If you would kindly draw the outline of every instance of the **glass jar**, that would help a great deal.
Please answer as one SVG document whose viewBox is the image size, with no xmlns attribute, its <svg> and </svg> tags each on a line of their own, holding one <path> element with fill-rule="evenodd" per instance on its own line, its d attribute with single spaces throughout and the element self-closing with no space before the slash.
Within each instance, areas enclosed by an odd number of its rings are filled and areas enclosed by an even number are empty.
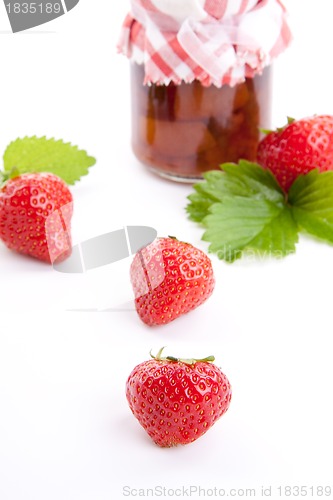
<svg viewBox="0 0 333 500">
<path fill-rule="evenodd" d="M 255 161 L 260 132 L 260 128 L 271 128 L 271 107 L 272 71 L 271 66 L 266 67 L 263 72 L 234 86 L 224 85 L 219 88 L 213 85 L 204 86 L 198 81 L 176 84 L 172 82 L 167 85 L 144 85 L 144 66 L 132 62 L 131 69 L 132 137 L 132 148 L 137 158 L 154 172 L 169 179 L 185 182 L 191 182 L 202 177 L 205 171 L 217 168 L 224 162 L 236 162 L 240 159 Z"/>
<path fill-rule="evenodd" d="M 260 134 L 260 128 L 271 128 L 272 61 L 287 48 L 291 40 L 291 34 L 287 22 L 287 13 L 281 0 L 148 0 L 130 0 L 131 10 L 124 21 L 117 49 L 129 58 L 131 66 L 132 121 L 132 146 L 136 157 L 154 172 L 170 179 L 191 182 L 201 178 L 204 172 L 218 168 L 223 162 L 236 162 L 240 159 L 255 160 Z"/>
</svg>

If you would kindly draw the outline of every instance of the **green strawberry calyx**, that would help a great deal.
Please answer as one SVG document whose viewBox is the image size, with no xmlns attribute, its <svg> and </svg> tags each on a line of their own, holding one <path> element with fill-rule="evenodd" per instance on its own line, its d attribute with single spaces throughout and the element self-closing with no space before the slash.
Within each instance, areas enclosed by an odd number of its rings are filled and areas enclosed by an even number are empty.
<svg viewBox="0 0 333 500">
<path fill-rule="evenodd" d="M 201 359 L 189 358 L 178 358 L 171 356 L 165 356 L 167 357 L 162 356 L 162 353 L 165 348 L 165 346 L 158 351 L 158 353 L 154 356 L 152 353 L 152 351 L 150 351 L 150 356 L 154 359 L 158 361 L 176 362 L 183 363 L 189 365 L 193 365 L 197 363 L 198 362 L 212 362 L 216 361 L 214 356 L 209 356 Z"/>
<path fill-rule="evenodd" d="M 175 241 L 176 242 L 177 242 L 181 243 L 185 245 L 190 245 L 190 243 L 187 243 L 189 242 L 183 240 L 179 240 L 176 236 L 168 235 L 168 238 Z"/>
<path fill-rule="evenodd" d="M 4 171 L 0 171 L 0 189 L 4 187 L 8 180 L 16 177 L 21 174 L 20 173 L 18 169 L 17 168 L 17 167 L 13 167 L 10 171 L 6 172 Z"/>
<path fill-rule="evenodd" d="M 0 189 L 2 188 L 6 181 L 7 181 L 8 177 L 7 175 L 0 171 Z"/>
<path fill-rule="evenodd" d="M 294 122 L 295 122 L 295 118 L 288 116 L 287 117 L 287 124 L 282 126 L 283 127 L 278 127 L 275 129 L 270 129 L 260 128 L 259 131 L 264 135 L 268 135 L 272 133 L 281 133 L 290 125 Z"/>
</svg>

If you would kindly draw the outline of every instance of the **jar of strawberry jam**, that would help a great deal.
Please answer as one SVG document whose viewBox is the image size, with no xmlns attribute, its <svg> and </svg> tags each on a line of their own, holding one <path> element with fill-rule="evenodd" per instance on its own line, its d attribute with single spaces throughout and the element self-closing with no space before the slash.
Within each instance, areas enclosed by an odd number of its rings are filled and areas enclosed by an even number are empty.
<svg viewBox="0 0 333 500">
<path fill-rule="evenodd" d="M 240 158 L 255 161 L 261 127 L 269 129 L 271 116 L 272 78 L 271 62 L 289 44 L 291 37 L 286 21 L 286 11 L 279 0 L 132 0 L 130 13 L 124 23 L 118 49 L 131 59 L 132 147 L 137 158 L 157 174 L 173 180 L 188 182 L 200 179 L 205 171 L 217 168 L 223 162 L 237 162 Z"/>
</svg>

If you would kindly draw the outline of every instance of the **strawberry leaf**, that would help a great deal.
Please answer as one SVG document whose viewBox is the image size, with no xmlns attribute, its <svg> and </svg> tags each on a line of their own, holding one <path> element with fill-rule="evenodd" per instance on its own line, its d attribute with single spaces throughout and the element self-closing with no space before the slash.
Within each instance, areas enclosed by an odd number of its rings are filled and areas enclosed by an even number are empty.
<svg viewBox="0 0 333 500">
<path fill-rule="evenodd" d="M 209 214 L 210 208 L 214 203 L 224 200 L 225 196 L 240 196 L 257 198 L 270 200 L 274 202 L 283 202 L 284 198 L 284 194 L 271 173 L 258 165 L 241 159 L 240 164 L 226 163 L 221 166 L 222 171 L 209 171 L 204 174 L 205 181 L 195 184 L 194 187 L 195 192 L 188 196 L 190 202 L 186 208 L 188 214 L 190 219 L 196 222 L 200 222 Z"/>
<path fill-rule="evenodd" d="M 226 174 L 225 179 L 225 186 L 227 190 L 233 194 L 248 197 L 253 197 L 259 199 L 266 199 L 275 202 L 283 202 L 285 197 L 283 192 L 272 173 L 268 169 L 263 169 L 260 165 L 244 160 L 240 160 L 238 164 L 230 163 L 224 163 L 221 167 Z"/>
<path fill-rule="evenodd" d="M 248 247 L 266 256 L 272 256 L 276 258 L 283 257 L 295 252 L 296 248 L 295 246 L 298 241 L 298 228 L 292 216 L 291 212 L 287 206 L 284 206 L 281 210 L 278 216 L 271 220 L 270 223 L 266 224 L 262 231 L 249 243 Z M 267 251 L 267 246 L 270 249 Z"/>
<path fill-rule="evenodd" d="M 327 241 L 333 243 L 333 171 L 320 173 L 316 170 L 313 170 L 309 173 L 298 177 L 289 190 L 289 202 L 292 207 L 293 218 L 294 217 L 301 229 L 314 236 Z"/>
<path fill-rule="evenodd" d="M 61 140 L 49 139 L 45 137 L 38 138 L 35 136 L 15 140 L 9 144 L 4 154 L 4 171 L 8 173 L 15 168 L 18 173 L 39 172 L 51 172 L 60 177 L 69 184 L 73 184 L 83 176 L 87 174 L 89 167 L 95 164 L 96 160 L 90 156 L 83 150 L 79 150 L 77 146 L 74 146 Z"/>
<path fill-rule="evenodd" d="M 212 171 L 204 174 L 204 181 L 193 186 L 195 191 L 188 198 L 190 202 L 187 207 L 189 218 L 204 225 L 206 230 L 203 236 L 203 240 L 210 242 L 209 250 L 216 253 L 220 259 L 232 262 L 241 257 L 244 252 L 252 252 L 277 257 L 283 257 L 295 251 L 295 246 L 298 240 L 298 229 L 288 205 L 284 194 L 271 172 L 254 163 L 242 160 L 238 164 L 230 163 L 223 164 L 220 171 Z"/>
<path fill-rule="evenodd" d="M 194 186 L 195 192 L 190 195 L 187 210 L 190 219 L 203 224 L 207 228 L 202 239 L 210 243 L 209 251 L 217 253 L 219 258 L 232 262 L 249 252 L 277 257 L 282 257 L 294 252 L 300 230 L 304 231 L 333 245 L 333 171 L 321 172 L 314 170 L 305 175 L 300 175 L 292 185 L 287 195 L 282 191 L 273 175 L 267 170 L 256 164 L 241 160 L 238 165 L 231 163 L 223 164 L 220 171 L 207 172 L 204 176 L 204 181 Z"/>
<path fill-rule="evenodd" d="M 287 207 L 283 205 L 274 203 L 266 199 L 255 199 L 235 196 L 227 198 L 221 203 L 217 203 L 211 207 L 211 214 L 206 217 L 203 222 L 207 228 L 203 236 L 203 240 L 211 242 L 209 250 L 217 254 L 219 258 L 231 262 L 241 257 L 244 250 L 275 257 L 283 257 L 295 251 L 295 244 L 298 240 L 297 227 Z"/>
<path fill-rule="evenodd" d="M 188 198 L 190 201 L 186 208 L 189 217 L 192 221 L 200 223 L 210 212 L 210 207 L 217 201 L 210 197 L 206 193 L 202 192 L 203 193 L 194 193 L 188 196 Z"/>
<path fill-rule="evenodd" d="M 190 219 L 196 222 L 201 222 L 204 217 L 209 214 L 209 210 L 212 204 L 216 202 L 222 201 L 224 195 L 229 193 L 226 187 L 226 177 L 221 171 L 216 170 L 205 173 L 204 176 L 207 182 L 201 182 L 194 185 L 195 192 L 187 197 L 190 201 L 186 209 Z"/>
</svg>

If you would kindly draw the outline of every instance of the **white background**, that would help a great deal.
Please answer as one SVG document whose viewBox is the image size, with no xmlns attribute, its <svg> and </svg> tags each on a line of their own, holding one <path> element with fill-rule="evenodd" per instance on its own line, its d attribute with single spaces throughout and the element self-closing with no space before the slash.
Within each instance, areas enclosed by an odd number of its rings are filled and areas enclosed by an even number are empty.
<svg viewBox="0 0 333 500">
<path fill-rule="evenodd" d="M 0 244 L 0 500 L 102 500 L 123 498 L 125 485 L 133 489 L 160 486 L 170 489 L 189 485 L 210 488 L 255 488 L 259 498 L 262 486 L 293 485 L 333 485 L 332 386 L 332 314 L 333 248 L 302 236 L 296 254 L 280 261 L 242 260 L 230 266 L 212 256 L 217 282 L 215 293 L 204 306 L 164 327 L 151 329 L 140 322 L 133 308 L 128 274 L 129 260 L 82 275 L 64 275 L 41 263 L 12 253 Z M 148 225 L 157 228 L 160 235 L 173 234 L 206 250 L 208 246 L 200 240 L 202 231 L 187 219 L 184 210 L 191 188 L 154 177 L 137 162 L 130 150 L 130 119 L 128 62 L 115 51 L 120 25 L 129 5 L 124 2 L 82 0 L 74 10 L 49 24 L 13 36 L 3 7 L 0 3 L 0 149 L 2 153 L 10 141 L 24 134 L 62 138 L 88 150 L 99 161 L 73 189 L 75 204 L 73 236 L 76 242 L 129 225 Z M 165 344 L 170 354 L 187 356 L 215 354 L 217 363 L 229 377 L 233 387 L 233 401 L 227 414 L 200 440 L 183 448 L 161 449 L 153 444 L 130 413 L 124 394 L 125 381 L 134 366 Z M 283 124 L 287 115 L 296 117 L 333 112 L 332 87 L 333 6 L 330 0 L 287 0 L 295 39 L 291 49 L 275 63 L 274 126 Z M 72 312 L 72 308 L 125 308 L 120 312 Z"/>
</svg>

